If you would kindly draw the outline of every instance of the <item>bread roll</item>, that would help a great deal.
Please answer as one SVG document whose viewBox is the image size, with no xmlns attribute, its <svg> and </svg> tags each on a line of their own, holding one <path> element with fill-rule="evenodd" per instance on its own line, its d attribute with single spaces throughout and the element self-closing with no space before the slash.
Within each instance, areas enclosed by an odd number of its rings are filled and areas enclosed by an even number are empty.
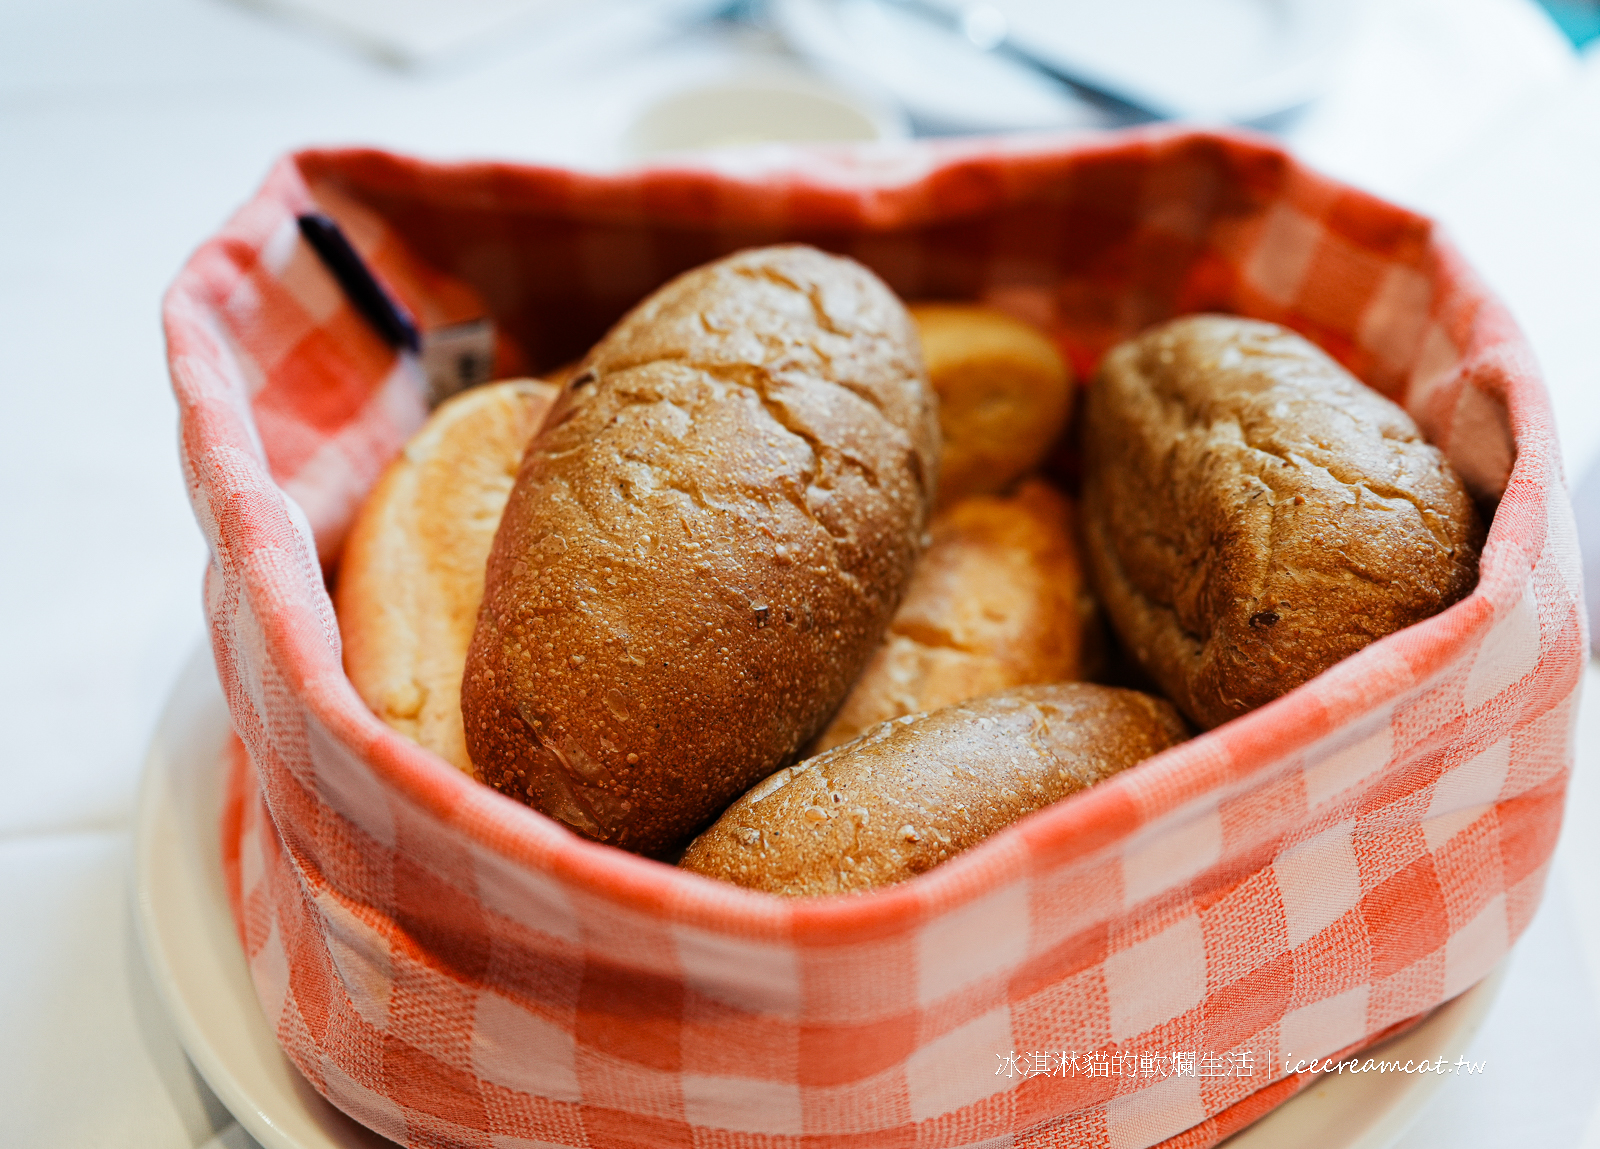
<svg viewBox="0 0 1600 1149">
<path fill-rule="evenodd" d="M 388 725 L 470 775 L 473 771 L 464 741 L 459 699 L 463 665 L 482 594 L 485 561 L 524 449 L 558 391 L 551 384 L 525 379 L 490 384 L 461 393 L 440 406 L 384 473 L 358 514 L 344 548 L 334 594 L 347 673 L 364 702 Z"/>
<path fill-rule="evenodd" d="M 938 466 L 938 420 L 910 317 L 888 289 L 861 266 L 808 248 L 792 246 L 744 252 L 680 276 L 627 315 L 585 359 L 523 461 L 488 562 L 484 599 L 469 652 L 462 702 L 469 753 L 483 779 L 596 840 L 651 854 L 681 842 L 753 782 L 790 758 L 817 733 L 873 651 L 899 603 L 923 539 Z"/>
<path fill-rule="evenodd" d="M 1083 509 L 1086 553 L 1096 591 L 1123 643 L 1151 677 L 1194 722 L 1207 729 L 1274 699 L 1384 635 L 1434 614 L 1465 596 L 1475 584 L 1484 528 L 1466 491 L 1440 451 L 1426 442 L 1404 410 L 1362 384 L 1306 339 L 1273 324 L 1211 314 L 1173 320 L 1110 352 L 1092 385 L 1086 411 Z"/>
<path fill-rule="evenodd" d="M 1098 782 L 1182 740 L 1187 731 L 1170 703 L 1133 691 L 1082 683 L 1024 687 L 879 725 L 856 740 L 771 775 L 747 792 L 689 846 L 679 864 L 686 869 L 750 888 L 790 896 L 811 896 L 861 891 L 906 880 L 946 860 L 1026 814 Z"/>
<path fill-rule="evenodd" d="M 814 748 L 816 753 L 847 742 L 878 722 L 947 705 L 1014 686 L 1084 678 L 1084 634 L 1093 612 L 1078 557 L 1071 502 L 1043 480 L 1027 480 L 1013 497 L 973 496 L 935 517 L 930 530 L 931 544 L 919 563 L 889 633 Z"/>
<path fill-rule="evenodd" d="M 1004 492 L 1019 478 L 1036 469 L 1066 427 L 1074 392 L 1070 373 L 1051 341 L 1038 329 L 995 309 L 971 304 L 921 303 L 910 308 L 919 328 L 931 382 L 939 397 L 943 450 L 938 508 L 944 509 L 971 495 Z"/>
</svg>

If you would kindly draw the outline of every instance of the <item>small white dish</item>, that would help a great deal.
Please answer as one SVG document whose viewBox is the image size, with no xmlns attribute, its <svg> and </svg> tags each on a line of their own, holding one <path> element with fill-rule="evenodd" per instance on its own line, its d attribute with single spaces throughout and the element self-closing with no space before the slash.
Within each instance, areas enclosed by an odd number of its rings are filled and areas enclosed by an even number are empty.
<svg viewBox="0 0 1600 1149">
<path fill-rule="evenodd" d="M 354 1122 L 321 1098 L 283 1054 L 259 1006 L 227 902 L 219 838 L 230 722 L 207 648 L 192 655 L 173 688 L 146 757 L 137 813 L 135 852 L 135 918 L 152 977 L 188 1056 L 220 1100 L 263 1149 L 375 1149 L 393 1144 Z M 1371 1073 L 1325 1077 L 1228 1142 L 1229 1149 L 1288 1149 L 1313 1144 L 1322 1149 L 1384 1149 L 1402 1134 L 1446 1075 Z M 1504 967 L 1440 1009 L 1420 1027 L 1363 1056 L 1398 1061 L 1444 1058 L 1450 1063 L 1464 1052 L 1498 992 Z"/>
<path fill-rule="evenodd" d="M 795 72 L 768 69 L 676 91 L 655 101 L 636 118 L 627 135 L 628 150 L 639 157 L 776 143 L 854 143 L 904 139 L 910 134 L 904 116 L 896 107 Z"/>
</svg>

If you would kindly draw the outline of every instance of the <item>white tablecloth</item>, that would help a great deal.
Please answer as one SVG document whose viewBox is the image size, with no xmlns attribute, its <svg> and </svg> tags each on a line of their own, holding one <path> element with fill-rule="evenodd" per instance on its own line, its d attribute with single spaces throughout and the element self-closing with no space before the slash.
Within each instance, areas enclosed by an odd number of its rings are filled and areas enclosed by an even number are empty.
<svg viewBox="0 0 1600 1149">
<path fill-rule="evenodd" d="M 247 1141 L 188 1064 L 160 1010 L 133 936 L 128 894 L 133 803 L 143 749 L 170 682 L 202 634 L 199 586 L 204 550 L 182 494 L 158 317 L 159 297 L 187 254 L 251 192 L 277 154 L 307 143 L 374 143 L 437 156 L 488 155 L 600 166 L 619 163 L 629 121 L 654 96 L 770 51 L 764 41 L 702 29 L 679 34 L 634 17 L 607 39 L 553 47 L 531 38 L 420 76 L 387 71 L 338 45 L 223 0 L 56 0 L 52 3 L 0 2 L 0 303 L 5 345 L 0 461 L 0 961 L 0 1146 L 189 1146 Z M 1547 370 L 1572 475 L 1600 452 L 1600 210 L 1600 58 L 1581 61 L 1528 0 L 1393 0 L 1364 8 L 1353 52 L 1331 91 L 1285 137 L 1325 170 L 1439 215 L 1524 324 Z M 1600 691 L 1590 691 L 1570 814 L 1544 905 L 1515 952 L 1504 988 L 1470 1055 L 1489 1064 L 1482 1076 L 1450 1079 L 1402 1142 L 1405 1146 L 1600 1145 L 1600 897 Z"/>
</svg>

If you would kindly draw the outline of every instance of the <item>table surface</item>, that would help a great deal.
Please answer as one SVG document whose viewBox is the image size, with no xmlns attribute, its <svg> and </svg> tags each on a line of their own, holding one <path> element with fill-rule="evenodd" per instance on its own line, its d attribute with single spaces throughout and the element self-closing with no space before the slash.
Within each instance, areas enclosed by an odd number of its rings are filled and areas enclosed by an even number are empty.
<svg viewBox="0 0 1600 1149">
<path fill-rule="evenodd" d="M 0 1145 L 177 1147 L 251 1144 L 188 1064 L 157 1001 L 133 934 L 128 892 L 134 798 L 143 750 L 177 669 L 203 636 L 199 590 L 205 551 L 183 495 L 158 317 L 160 296 L 184 259 L 256 187 L 275 155 L 308 143 L 372 143 L 439 157 L 498 156 L 606 168 L 626 161 L 625 131 L 642 108 L 669 91 L 773 59 L 771 38 L 715 24 L 683 29 L 637 13 L 578 43 L 509 36 L 489 50 L 416 74 L 389 69 L 311 31 L 226 0 L 57 0 L 49 5 L 0 0 L 0 305 L 8 354 L 0 433 L 0 554 L 0 1102 Z M 1600 55 L 1575 55 L 1530 0 L 1391 0 L 1361 6 L 1350 50 L 1326 95 L 1281 133 L 1302 156 L 1325 171 L 1436 215 L 1519 318 L 1539 355 L 1552 391 L 1570 476 L 1600 456 L 1600 367 L 1592 353 L 1600 293 Z M 1449 1079 L 1399 1144 L 1407 1147 L 1600 1146 L 1600 897 L 1600 691 L 1587 692 L 1568 817 L 1542 908 L 1514 951 L 1504 988 L 1468 1057 L 1488 1063 L 1481 1076 Z"/>
</svg>

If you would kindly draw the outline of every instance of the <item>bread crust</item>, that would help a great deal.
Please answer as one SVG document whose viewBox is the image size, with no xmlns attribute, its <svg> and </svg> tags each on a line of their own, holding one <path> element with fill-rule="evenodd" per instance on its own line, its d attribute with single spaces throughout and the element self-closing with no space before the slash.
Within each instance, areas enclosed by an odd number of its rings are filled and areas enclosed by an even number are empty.
<svg viewBox="0 0 1600 1149">
<path fill-rule="evenodd" d="M 1083 679 L 1084 634 L 1093 612 L 1078 554 L 1072 502 L 1043 480 L 1030 479 L 1011 496 L 974 496 L 935 516 L 930 528 L 931 545 L 916 566 L 906 596 L 884 640 L 813 749 L 817 753 L 847 742 L 875 724 L 902 715 L 927 711 L 1014 686 Z"/>
<path fill-rule="evenodd" d="M 754 889 L 791 897 L 857 892 L 906 880 L 949 859 L 1024 815 L 1096 783 L 1184 739 L 1188 731 L 1170 703 L 1133 691 L 1082 682 L 1023 687 L 878 725 L 858 739 L 769 776 L 737 800 L 689 846 L 679 864 L 685 869 Z"/>
<path fill-rule="evenodd" d="M 1405 411 L 1354 378 L 1312 343 L 1276 325 L 1228 316 L 1204 315 L 1173 320 L 1110 352 L 1091 386 L 1085 417 L 1084 531 L 1092 582 L 1120 638 L 1143 668 L 1194 722 L 1207 729 L 1262 705 L 1385 635 L 1428 617 L 1464 597 L 1474 587 L 1485 529 L 1465 488 L 1439 450 L 1425 441 Z"/>
<path fill-rule="evenodd" d="M 1006 492 L 1021 477 L 1036 469 L 1068 425 L 1074 393 L 1072 374 L 1050 339 L 1038 329 L 997 309 L 975 304 L 931 302 L 914 304 L 910 308 L 921 335 L 931 383 L 939 397 L 943 442 L 938 509 L 947 509 L 968 496 Z"/>
<path fill-rule="evenodd" d="M 485 561 L 524 449 L 558 392 L 555 385 L 521 378 L 488 384 L 457 395 L 441 406 L 388 467 L 358 513 L 343 550 L 333 597 L 340 625 L 345 671 L 363 700 L 390 727 L 469 774 L 474 773 L 464 742 L 459 700 L 463 665 L 482 594 Z"/>
<path fill-rule="evenodd" d="M 747 251 L 682 275 L 636 308 L 589 354 L 524 458 L 489 558 L 483 603 L 467 660 L 462 702 L 469 751 L 482 779 L 591 838 L 649 854 L 680 843 L 752 782 L 795 755 L 836 707 L 892 618 L 921 547 L 937 472 L 938 419 L 911 319 L 889 289 L 859 265 L 803 246 Z"/>
</svg>

